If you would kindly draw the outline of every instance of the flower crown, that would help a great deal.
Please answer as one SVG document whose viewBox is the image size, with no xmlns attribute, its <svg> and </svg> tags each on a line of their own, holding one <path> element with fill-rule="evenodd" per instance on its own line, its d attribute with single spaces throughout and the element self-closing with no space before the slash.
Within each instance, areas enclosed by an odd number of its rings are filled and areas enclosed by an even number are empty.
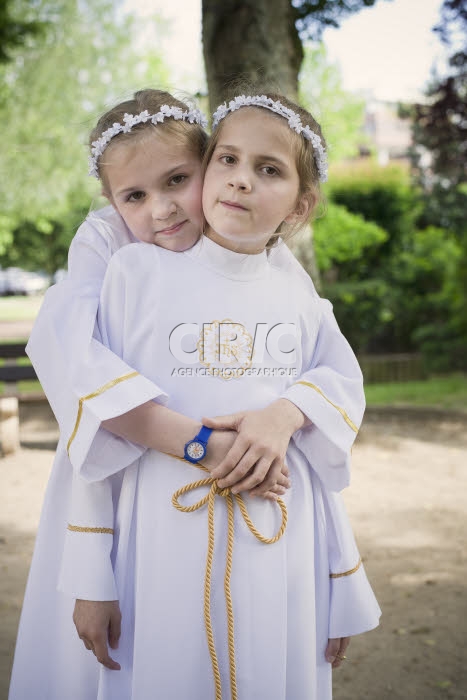
<svg viewBox="0 0 467 700">
<path fill-rule="evenodd" d="M 312 131 L 308 125 L 303 125 L 298 114 L 278 101 L 273 100 L 264 95 L 249 96 L 241 95 L 236 97 L 227 104 L 220 105 L 214 113 L 212 125 L 213 129 L 217 127 L 221 120 L 225 118 L 229 112 L 233 112 L 243 107 L 250 106 L 261 107 L 272 111 L 286 119 L 290 128 L 311 142 L 315 153 L 315 157 L 320 181 L 323 182 L 327 181 L 327 155 L 321 139 L 318 134 Z"/>
<path fill-rule="evenodd" d="M 207 120 L 203 113 L 197 109 L 189 109 L 185 111 L 179 107 L 166 105 L 162 105 L 159 111 L 152 115 L 146 110 L 137 115 L 125 113 L 123 119 L 123 123 L 115 122 L 112 126 L 102 133 L 99 139 L 95 140 L 91 145 L 91 154 L 89 157 L 89 175 L 99 178 L 97 163 L 99 158 L 104 152 L 111 140 L 117 135 L 121 133 L 127 133 L 131 131 L 133 127 L 139 124 L 149 122 L 155 125 L 163 122 L 167 118 L 186 121 L 192 124 L 197 122 L 202 128 L 207 128 Z"/>
</svg>

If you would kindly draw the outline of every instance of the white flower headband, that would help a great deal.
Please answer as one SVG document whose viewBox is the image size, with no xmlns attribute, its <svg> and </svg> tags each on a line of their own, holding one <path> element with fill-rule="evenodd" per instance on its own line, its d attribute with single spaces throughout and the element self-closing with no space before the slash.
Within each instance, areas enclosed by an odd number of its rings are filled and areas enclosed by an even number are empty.
<svg viewBox="0 0 467 700">
<path fill-rule="evenodd" d="M 217 127 L 220 121 L 226 117 L 229 112 L 233 112 L 242 107 L 249 106 L 261 107 L 272 111 L 286 119 L 290 128 L 311 142 L 314 149 L 319 178 L 321 182 L 327 181 L 327 155 L 320 137 L 310 129 L 308 125 L 303 126 L 299 115 L 295 112 L 278 101 L 273 100 L 264 95 L 250 96 L 241 95 L 236 97 L 227 104 L 220 105 L 213 115 L 213 121 L 212 126 L 214 130 Z"/>
<path fill-rule="evenodd" d="M 91 144 L 91 154 L 89 157 L 89 175 L 99 178 L 97 163 L 98 159 L 104 152 L 111 140 L 118 134 L 130 132 L 135 125 L 142 123 L 150 122 L 153 124 L 161 123 L 167 118 L 172 118 L 175 120 L 182 120 L 198 124 L 204 128 L 207 128 L 207 119 L 200 110 L 196 109 L 183 110 L 179 107 L 162 105 L 159 112 L 152 115 L 146 110 L 137 115 L 128 114 L 124 114 L 123 123 L 115 122 L 112 126 L 102 133 L 101 137 Z"/>
</svg>

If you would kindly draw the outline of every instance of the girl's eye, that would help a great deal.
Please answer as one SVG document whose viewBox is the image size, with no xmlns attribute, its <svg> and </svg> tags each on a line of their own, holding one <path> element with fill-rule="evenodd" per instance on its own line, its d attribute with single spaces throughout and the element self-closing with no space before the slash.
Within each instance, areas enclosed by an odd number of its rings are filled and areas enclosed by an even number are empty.
<svg viewBox="0 0 467 700">
<path fill-rule="evenodd" d="M 264 166 L 262 169 L 262 170 L 265 174 L 269 176 L 273 176 L 278 175 L 278 172 L 276 168 L 272 166 Z"/>
<path fill-rule="evenodd" d="M 141 200 L 145 197 L 145 193 L 142 191 L 134 191 L 136 192 L 131 192 L 128 196 L 127 201 L 132 202 L 140 201 Z"/>
<path fill-rule="evenodd" d="M 181 174 L 177 174 L 179 175 L 172 176 L 169 181 L 169 185 L 175 185 L 182 184 L 188 177 L 187 175 Z"/>
<path fill-rule="evenodd" d="M 234 156 L 230 155 L 223 155 L 225 156 L 221 156 L 220 161 L 227 165 L 231 165 L 235 163 L 235 159 Z"/>
</svg>

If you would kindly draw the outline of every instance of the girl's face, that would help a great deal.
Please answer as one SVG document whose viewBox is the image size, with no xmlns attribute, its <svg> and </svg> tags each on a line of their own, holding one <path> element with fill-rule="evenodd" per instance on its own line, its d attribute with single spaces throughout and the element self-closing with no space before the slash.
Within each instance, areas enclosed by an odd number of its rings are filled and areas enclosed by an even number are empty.
<svg viewBox="0 0 467 700">
<path fill-rule="evenodd" d="M 155 244 L 167 249 L 179 252 L 191 248 L 199 238 L 203 224 L 203 218 L 201 205 L 202 173 L 200 160 L 184 146 L 148 130 L 148 134 L 142 134 L 139 138 L 110 145 L 103 156 L 104 163 L 101 167 L 104 185 L 104 194 L 121 215 L 133 235 L 141 241 Z"/>
<path fill-rule="evenodd" d="M 282 222 L 292 223 L 305 217 L 308 211 L 308 204 L 305 197 L 299 197 L 299 178 L 295 162 L 292 140 L 293 136 L 287 123 L 259 108 L 243 108 L 229 116 L 221 126 L 218 141 L 206 171 L 203 190 L 203 209 L 207 224 L 206 235 L 222 246 L 241 253 L 260 253 Z"/>
</svg>

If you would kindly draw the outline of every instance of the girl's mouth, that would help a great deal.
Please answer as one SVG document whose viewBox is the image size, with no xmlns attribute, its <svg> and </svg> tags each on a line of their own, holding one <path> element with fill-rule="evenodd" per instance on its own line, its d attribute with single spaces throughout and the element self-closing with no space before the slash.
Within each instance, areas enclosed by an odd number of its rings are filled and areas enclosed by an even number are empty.
<svg viewBox="0 0 467 700">
<path fill-rule="evenodd" d="M 221 204 L 228 209 L 239 211 L 247 211 L 247 208 L 239 204 L 238 202 L 226 200 L 221 200 Z"/>
<path fill-rule="evenodd" d="M 188 220 L 184 220 L 184 221 L 178 223 L 164 229 L 159 230 L 155 232 L 155 234 L 172 235 L 178 232 L 187 221 Z"/>
</svg>

